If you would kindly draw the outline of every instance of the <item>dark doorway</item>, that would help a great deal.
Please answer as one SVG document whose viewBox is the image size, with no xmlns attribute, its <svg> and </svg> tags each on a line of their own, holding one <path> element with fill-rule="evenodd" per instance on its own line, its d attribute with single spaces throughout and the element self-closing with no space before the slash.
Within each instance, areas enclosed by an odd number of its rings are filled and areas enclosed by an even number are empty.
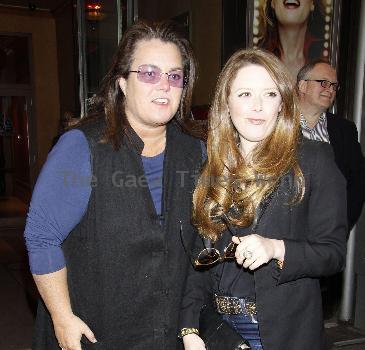
<svg viewBox="0 0 365 350">
<path fill-rule="evenodd" d="M 30 165 L 32 156 L 31 136 L 32 128 L 32 102 L 31 35 L 5 33 L 0 35 L 0 218 L 13 217 L 25 217 L 30 198 L 32 170 Z"/>
<path fill-rule="evenodd" d="M 7 197 L 12 196 L 16 197 L 28 204 L 30 194 L 30 178 L 29 155 L 29 145 L 27 105 L 27 97 L 23 96 L 2 96 L 0 99 L 0 187 L 0 194 Z"/>
</svg>

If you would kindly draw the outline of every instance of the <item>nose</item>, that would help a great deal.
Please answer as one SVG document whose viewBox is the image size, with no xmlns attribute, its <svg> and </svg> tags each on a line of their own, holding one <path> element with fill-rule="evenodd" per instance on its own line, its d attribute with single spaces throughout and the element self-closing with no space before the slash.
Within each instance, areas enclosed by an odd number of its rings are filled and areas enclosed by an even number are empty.
<svg viewBox="0 0 365 350">
<path fill-rule="evenodd" d="M 337 91 L 336 86 L 335 85 L 331 85 L 330 88 L 330 90 L 333 91 L 331 92 L 335 94 Z"/>
<path fill-rule="evenodd" d="M 161 76 L 160 81 L 158 83 L 158 88 L 164 91 L 168 91 L 170 90 L 170 86 L 168 78 L 168 74 L 166 73 L 162 73 Z"/>
<path fill-rule="evenodd" d="M 262 109 L 262 104 L 261 97 L 259 96 L 254 96 L 253 98 L 253 102 L 252 109 L 255 111 L 261 111 Z"/>
<path fill-rule="evenodd" d="M 334 92 L 334 88 L 333 85 L 330 85 L 326 87 L 325 86 L 324 90 L 332 92 L 333 90 Z"/>
<path fill-rule="evenodd" d="M 336 95 L 336 91 L 333 85 L 329 86 L 325 88 L 324 87 L 324 91 L 325 91 L 330 94 L 331 98 L 335 96 Z"/>
</svg>

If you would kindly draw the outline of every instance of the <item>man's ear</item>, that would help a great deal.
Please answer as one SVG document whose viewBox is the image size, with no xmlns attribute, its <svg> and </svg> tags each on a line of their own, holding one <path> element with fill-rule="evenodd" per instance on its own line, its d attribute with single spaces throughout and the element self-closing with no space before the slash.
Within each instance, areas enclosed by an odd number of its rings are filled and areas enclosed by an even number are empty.
<svg viewBox="0 0 365 350">
<path fill-rule="evenodd" d="M 125 96 L 126 94 L 126 85 L 127 83 L 125 78 L 121 77 L 118 82 L 119 86 L 122 91 Z"/>
<path fill-rule="evenodd" d="M 301 93 L 305 93 L 306 91 L 307 85 L 307 81 L 303 80 L 300 80 L 298 84 L 298 91 Z"/>
</svg>

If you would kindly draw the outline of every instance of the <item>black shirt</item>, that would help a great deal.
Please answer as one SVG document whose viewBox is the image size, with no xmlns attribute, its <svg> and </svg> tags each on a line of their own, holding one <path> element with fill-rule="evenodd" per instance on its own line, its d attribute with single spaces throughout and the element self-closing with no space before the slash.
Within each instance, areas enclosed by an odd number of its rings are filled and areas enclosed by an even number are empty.
<svg viewBox="0 0 365 350">
<path fill-rule="evenodd" d="M 255 298 L 254 280 L 253 273 L 251 270 L 243 268 L 242 266 L 237 264 L 235 260 L 227 260 L 218 264 L 211 268 L 211 274 L 213 290 L 216 294 L 225 296 L 246 297 L 253 299 Z M 215 244 L 215 248 L 219 250 L 222 255 L 225 249 L 231 241 L 232 236 L 227 230 Z M 235 235 L 237 231 L 237 236 L 245 236 L 253 233 L 251 227 L 247 228 L 236 228 Z"/>
</svg>

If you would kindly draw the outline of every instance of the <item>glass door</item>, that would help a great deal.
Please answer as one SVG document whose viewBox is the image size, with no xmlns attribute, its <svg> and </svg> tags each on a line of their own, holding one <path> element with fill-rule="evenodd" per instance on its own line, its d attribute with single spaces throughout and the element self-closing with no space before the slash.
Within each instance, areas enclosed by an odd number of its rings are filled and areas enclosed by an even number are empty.
<svg viewBox="0 0 365 350">
<path fill-rule="evenodd" d="M 122 33 L 125 29 L 127 25 L 131 23 L 136 16 L 137 6 L 137 0 L 77 0 L 77 6 L 79 55 L 80 93 L 81 115 L 85 116 L 87 108 L 87 99 L 91 98 L 99 89 L 102 80 L 105 75 L 112 61 L 113 55 L 118 45 Z"/>
<path fill-rule="evenodd" d="M 29 138 L 28 129 L 28 112 L 30 104 L 30 98 L 25 96 L 1 96 L 0 99 L 0 195 L 8 197 L 16 197 L 22 200 L 24 203 L 28 203 L 31 189 L 30 180 Z"/>
<path fill-rule="evenodd" d="M 35 126 L 32 117 L 32 106 L 33 86 L 32 81 L 31 38 L 30 34 L 12 33 L 0 33 L 0 200 L 0 216 L 4 207 L 12 208 L 17 203 L 29 204 L 32 182 L 34 178 L 36 161 L 35 150 Z"/>
</svg>

